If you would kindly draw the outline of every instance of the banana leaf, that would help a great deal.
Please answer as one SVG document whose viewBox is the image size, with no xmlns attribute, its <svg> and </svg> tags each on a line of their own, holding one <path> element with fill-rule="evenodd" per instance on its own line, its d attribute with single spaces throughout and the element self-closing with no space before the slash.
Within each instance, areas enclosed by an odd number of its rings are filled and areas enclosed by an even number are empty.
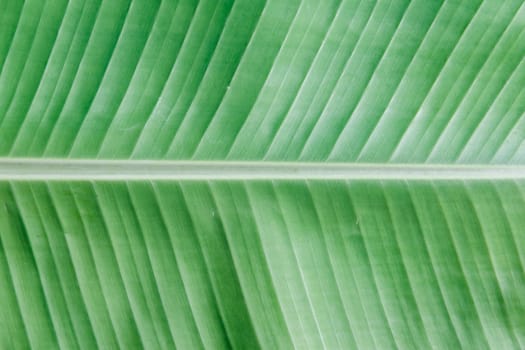
<svg viewBox="0 0 525 350">
<path fill-rule="evenodd" d="M 0 323 L 0 349 L 18 349 L 525 349 L 525 5 L 524 1 L 297 0 L 0 0 Z"/>
</svg>

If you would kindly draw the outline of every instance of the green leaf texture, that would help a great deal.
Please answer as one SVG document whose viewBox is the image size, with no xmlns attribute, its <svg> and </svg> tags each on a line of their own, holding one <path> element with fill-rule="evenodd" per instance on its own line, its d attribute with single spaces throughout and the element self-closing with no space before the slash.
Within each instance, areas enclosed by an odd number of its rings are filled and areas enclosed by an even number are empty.
<svg viewBox="0 0 525 350">
<path fill-rule="evenodd" d="M 525 256 L 525 183 L 521 181 L 420 182 L 390 181 L 218 181 L 202 182 L 184 181 L 180 182 L 3 182 L 0 187 L 0 226 L 1 322 L 1 348 L 106 348 L 253 349 L 257 348 L 364 349 L 482 349 L 489 348 L 514 349 L 525 348 L 525 277 L 523 267 Z"/>
<path fill-rule="evenodd" d="M 525 20 L 525 1 L 515 0 L 0 0 L 0 168 L 0 262 L 0 349 L 380 349 L 525 349 Z M 272 176 L 270 164 L 292 176 L 305 161 L 326 172 L 328 161 L 361 170 L 355 163 L 377 163 L 370 168 L 376 179 L 280 180 Z M 150 169 L 138 160 L 157 160 L 176 168 L 202 160 L 208 180 L 154 180 L 162 168 Z M 214 177 L 213 167 L 223 175 L 251 164 L 265 168 L 264 180 Z M 379 176 L 395 162 L 396 180 Z M 471 179 L 437 180 L 448 171 Z M 142 175 L 129 182 L 118 168 Z M 54 163 L 69 171 L 68 176 L 57 175 Z M 89 178 L 101 172 L 115 181 Z M 506 175 L 504 180 L 481 175 L 486 174 Z M 92 164 L 92 172 L 78 165 Z"/>
<path fill-rule="evenodd" d="M 525 127 L 525 6 L 522 0 L 489 1 L 367 0 L 168 0 L 99 0 L 3 1 L 0 10 L 0 156 L 43 157 L 269 160 L 466 163 L 524 163 L 525 157 L 524 131 Z"/>
</svg>

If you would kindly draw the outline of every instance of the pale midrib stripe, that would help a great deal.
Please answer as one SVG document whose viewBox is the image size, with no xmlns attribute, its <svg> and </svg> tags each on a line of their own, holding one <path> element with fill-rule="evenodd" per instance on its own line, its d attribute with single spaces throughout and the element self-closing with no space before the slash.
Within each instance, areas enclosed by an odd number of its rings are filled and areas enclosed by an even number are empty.
<svg viewBox="0 0 525 350">
<path fill-rule="evenodd" d="M 399 164 L 335 163 L 271 162 L 189 161 L 137 160 L 106 160 L 6 158 L 0 158 L 0 180 L 283 180 L 318 179 L 363 180 L 367 179 L 378 180 L 421 180 L 518 179 L 525 178 L 525 166 L 517 165 L 471 165 Z"/>
</svg>

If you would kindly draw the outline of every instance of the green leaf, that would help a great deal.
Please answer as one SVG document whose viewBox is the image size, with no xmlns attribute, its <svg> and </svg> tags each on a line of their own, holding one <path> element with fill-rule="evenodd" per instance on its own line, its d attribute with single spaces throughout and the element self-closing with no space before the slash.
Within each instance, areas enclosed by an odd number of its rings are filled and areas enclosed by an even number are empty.
<svg viewBox="0 0 525 350">
<path fill-rule="evenodd" d="M 0 0 L 0 299 L 0 349 L 230 349 L 450 349 L 525 349 L 525 141 L 525 3 L 521 0 L 490 1 L 246 0 L 25 0 Z"/>
</svg>

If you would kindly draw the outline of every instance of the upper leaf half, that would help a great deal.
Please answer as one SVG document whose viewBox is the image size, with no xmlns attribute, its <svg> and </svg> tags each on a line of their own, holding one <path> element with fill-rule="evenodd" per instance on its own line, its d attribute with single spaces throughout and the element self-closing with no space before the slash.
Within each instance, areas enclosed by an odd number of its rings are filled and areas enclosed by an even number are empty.
<svg viewBox="0 0 525 350">
<path fill-rule="evenodd" d="M 523 163 L 525 159 L 524 129 L 525 125 L 525 6 L 522 0 L 494 1 L 433 1 L 255 0 L 105 1 L 5 1 L 0 12 L 0 156 L 43 157 L 243 160 L 444 163 Z"/>
</svg>

